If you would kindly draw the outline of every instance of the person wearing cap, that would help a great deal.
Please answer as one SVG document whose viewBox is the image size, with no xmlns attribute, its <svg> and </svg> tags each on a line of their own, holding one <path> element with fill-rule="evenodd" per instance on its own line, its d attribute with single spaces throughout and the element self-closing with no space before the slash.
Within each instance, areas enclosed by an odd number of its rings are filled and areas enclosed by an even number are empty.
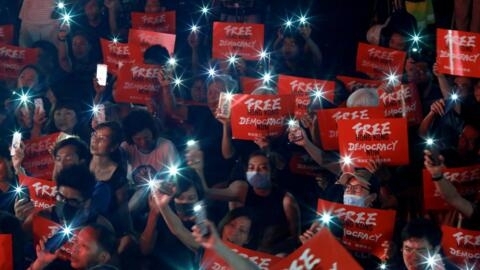
<svg viewBox="0 0 480 270">
<path fill-rule="evenodd" d="M 372 207 L 377 201 L 379 189 L 379 184 L 377 179 L 366 169 L 358 169 L 353 172 L 346 172 L 342 174 L 337 182 L 337 184 L 344 186 L 343 203 L 347 205 L 351 205 L 361 207 Z"/>
</svg>

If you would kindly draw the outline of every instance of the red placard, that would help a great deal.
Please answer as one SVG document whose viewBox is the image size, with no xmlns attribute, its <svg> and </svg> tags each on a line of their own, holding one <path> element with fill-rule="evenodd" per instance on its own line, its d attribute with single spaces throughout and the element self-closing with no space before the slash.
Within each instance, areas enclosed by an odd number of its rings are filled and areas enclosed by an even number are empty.
<svg viewBox="0 0 480 270">
<path fill-rule="evenodd" d="M 0 269 L 5 270 L 13 270 L 13 246 L 12 235 L 10 234 L 0 234 Z"/>
<path fill-rule="evenodd" d="M 260 52 L 262 51 L 264 44 L 264 25 L 262 24 L 243 23 L 221 22 L 213 22 L 213 32 L 212 57 L 216 59 L 226 59 L 233 55 L 239 56 L 247 60 L 256 60 L 260 59 Z"/>
<path fill-rule="evenodd" d="M 175 45 L 175 41 L 176 35 L 172 34 L 156 32 L 152 31 L 135 29 L 130 29 L 128 38 L 129 42 L 131 58 L 138 62 L 143 62 L 143 54 L 147 48 L 153 45 L 161 45 L 165 47 L 168 51 L 170 55 L 173 55 Z"/>
<path fill-rule="evenodd" d="M 337 121 L 342 119 L 363 120 L 373 118 L 382 118 L 384 115 L 384 110 L 381 108 L 371 107 L 366 108 L 340 108 L 319 110 L 317 113 L 317 118 L 320 131 L 320 137 L 323 150 L 339 150 L 338 139 L 338 132 Z"/>
<path fill-rule="evenodd" d="M 55 222 L 41 216 L 35 215 L 33 219 L 33 229 L 34 245 L 36 246 L 40 239 L 44 237 L 49 238 L 55 234 L 60 228 L 61 230 L 61 225 Z M 58 258 L 64 260 L 69 260 L 73 251 L 73 246 L 75 242 L 78 232 L 79 228 L 74 228 L 76 229 L 73 233 L 68 242 L 65 243 L 60 249 L 60 253 Z"/>
<path fill-rule="evenodd" d="M 363 167 L 367 164 L 369 160 L 374 160 L 387 165 L 404 165 L 409 164 L 407 126 L 407 121 L 403 118 L 390 118 L 384 119 L 376 118 L 378 119 L 356 120 L 338 120 L 338 127 L 339 151 L 342 157 L 349 156 L 352 160 L 352 167 Z"/>
<path fill-rule="evenodd" d="M 223 243 L 241 256 L 247 258 L 256 264 L 257 264 L 260 269 L 270 269 L 271 266 L 275 264 L 281 260 L 281 258 L 272 255 L 257 251 L 244 248 L 233 244 L 228 242 Z M 201 264 L 201 269 L 210 270 L 220 269 L 227 270 L 231 269 L 227 263 L 211 249 L 205 249 Z"/>
<path fill-rule="evenodd" d="M 254 95 L 238 94 L 232 98 L 231 120 L 232 130 L 232 137 L 237 139 L 250 140 L 260 137 L 273 136 L 277 136 L 284 132 L 288 117 L 292 112 L 292 107 L 291 96 Z"/>
<path fill-rule="evenodd" d="M 296 269 L 323 270 L 346 269 L 350 270 L 363 269 L 350 254 L 335 238 L 328 230 L 327 228 L 322 228 L 318 233 L 296 250 L 271 268 L 273 270 Z"/>
<path fill-rule="evenodd" d="M 0 28 L 0 43 L 11 44 L 12 44 L 14 35 L 14 26 L 12 25 L 1 25 Z"/>
<path fill-rule="evenodd" d="M 378 46 L 364 43 L 359 43 L 358 48 L 356 62 L 356 70 L 365 73 L 374 79 L 381 80 L 389 74 L 395 74 L 400 75 L 403 73 L 406 56 L 406 52 Z"/>
<path fill-rule="evenodd" d="M 345 86 L 347 90 L 351 93 L 358 89 L 363 88 L 377 88 L 381 86 L 383 82 L 381 81 L 365 79 L 358 78 L 346 76 L 337 76 L 336 78 L 342 82 Z"/>
<path fill-rule="evenodd" d="M 263 79 L 260 79 L 242 76 L 241 78 L 240 76 L 240 83 L 243 95 L 244 94 L 251 94 L 254 90 L 263 85 Z"/>
<path fill-rule="evenodd" d="M 440 74 L 441 73 L 470 77 L 480 77 L 480 34 L 476 33 L 453 30 L 445 29 L 437 29 L 437 61 Z"/>
<path fill-rule="evenodd" d="M 444 168 L 444 177 L 452 183 L 456 188 L 458 193 L 463 197 L 475 196 L 480 188 L 480 165 L 473 165 L 473 166 L 450 168 Z M 432 181 L 431 175 L 425 168 L 423 171 L 423 190 L 424 206 L 426 210 L 439 210 L 452 209 L 442 197 Z"/>
<path fill-rule="evenodd" d="M 442 233 L 443 231 L 442 241 L 441 245 L 447 257 L 458 266 L 463 269 L 466 266 L 471 266 L 464 269 L 475 269 L 473 268 L 469 268 L 475 265 L 480 265 L 480 231 L 475 231 L 462 229 L 446 226 L 442 226 Z"/>
<path fill-rule="evenodd" d="M 307 114 L 308 110 L 308 106 L 312 97 L 316 91 L 321 91 L 322 97 L 332 103 L 334 103 L 335 82 L 331 81 L 319 80 L 308 78 L 299 77 L 283 75 L 279 75 L 277 86 L 279 95 L 288 95 L 292 94 L 295 98 L 295 117 L 301 117 Z"/>
<path fill-rule="evenodd" d="M 176 11 L 164 11 L 166 12 L 151 13 L 131 12 L 131 20 L 132 28 L 135 29 L 147 30 L 157 32 L 175 34 L 176 28 Z"/>
<path fill-rule="evenodd" d="M 2 44 L 0 47 L 0 79 L 16 79 L 19 74 L 21 69 L 25 66 L 30 64 L 34 64 L 37 62 L 38 54 L 38 49 L 32 48 L 23 48 L 6 44 Z"/>
<path fill-rule="evenodd" d="M 124 64 L 133 63 L 134 61 L 130 56 L 130 52 L 129 45 L 125 43 L 114 42 L 106 39 L 101 38 L 100 40 L 102 49 L 103 59 L 103 63 L 107 64 L 108 68 L 108 72 L 112 74 L 117 75 L 119 70 Z M 143 62 L 143 59 L 139 61 L 139 62 Z"/>
<path fill-rule="evenodd" d="M 413 125 L 420 124 L 423 119 L 422 109 L 418 92 L 414 85 L 406 85 L 402 84 L 397 86 L 391 91 L 386 91 L 382 88 L 377 89 L 380 103 L 384 106 L 385 110 L 385 117 L 407 117 L 408 123 Z"/>
<path fill-rule="evenodd" d="M 375 256 L 383 260 L 387 255 L 389 244 L 392 239 L 393 235 L 396 211 L 390 210 L 382 210 L 365 207 L 358 207 L 331 202 L 319 199 L 317 207 L 317 212 L 322 213 L 328 213 L 337 217 L 343 222 L 343 231 L 344 229 L 343 243 L 348 249 L 357 251 L 370 253 Z"/>
<path fill-rule="evenodd" d="M 19 177 L 20 184 L 28 188 L 29 196 L 36 209 L 45 209 L 54 206 L 56 201 L 55 197 L 57 188 L 55 182 L 50 180 L 46 180 L 32 177 L 20 174 Z"/>
<path fill-rule="evenodd" d="M 114 99 L 116 102 L 120 102 L 140 104 L 147 104 L 153 95 L 155 95 L 160 91 L 161 87 L 158 78 L 162 71 L 162 67 L 155 65 L 151 65 L 134 63 L 132 64 L 126 64 L 120 69 L 115 91 L 114 92 Z"/>
<path fill-rule="evenodd" d="M 51 134 L 42 136 L 37 138 L 24 141 L 25 147 L 24 151 L 25 155 L 22 165 L 25 169 L 31 176 L 46 179 L 52 179 L 52 173 L 54 165 L 54 161 L 49 151 L 53 148 L 54 144 L 60 139 L 60 134 L 59 132 Z"/>
</svg>

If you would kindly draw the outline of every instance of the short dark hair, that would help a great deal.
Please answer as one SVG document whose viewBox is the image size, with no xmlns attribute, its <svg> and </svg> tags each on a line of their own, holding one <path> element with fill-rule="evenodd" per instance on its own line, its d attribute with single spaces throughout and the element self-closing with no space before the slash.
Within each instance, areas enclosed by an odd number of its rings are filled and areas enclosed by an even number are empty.
<svg viewBox="0 0 480 270">
<path fill-rule="evenodd" d="M 251 220 L 252 224 L 249 235 L 249 238 L 252 234 L 252 230 L 254 221 L 254 216 L 252 212 L 249 208 L 244 207 L 240 207 L 231 210 L 223 217 L 219 223 L 218 228 L 218 230 L 222 235 L 225 225 L 229 223 L 233 220 L 240 217 L 245 217 Z"/>
<path fill-rule="evenodd" d="M 95 176 L 90 171 L 86 165 L 73 165 L 62 169 L 58 174 L 56 178 L 57 185 L 57 189 L 63 186 L 71 188 L 76 190 L 81 193 L 82 197 L 85 199 L 89 199 L 92 197 L 94 189 L 96 182 Z"/>
<path fill-rule="evenodd" d="M 133 140 L 132 137 L 139 132 L 145 129 L 149 129 L 152 133 L 154 141 L 158 138 L 159 134 L 158 128 L 153 117 L 148 111 L 140 109 L 131 111 L 124 119 L 122 124 L 125 134 L 126 140 L 128 144 L 133 144 Z"/>
<path fill-rule="evenodd" d="M 198 197 L 199 201 L 203 199 L 205 195 L 205 191 L 201 182 L 201 180 L 197 173 L 192 169 L 190 168 L 184 168 L 176 177 L 176 184 L 177 190 L 175 196 L 178 196 L 192 187 L 196 190 Z"/>
<path fill-rule="evenodd" d="M 145 62 L 147 62 L 151 64 L 161 65 L 165 65 L 169 58 L 169 53 L 167 49 L 164 46 L 160 45 L 152 45 L 146 49 L 143 55 L 144 61 Z"/>
<path fill-rule="evenodd" d="M 420 218 L 409 221 L 402 230 L 401 235 L 401 241 L 403 242 L 409 239 L 413 238 L 426 239 L 431 246 L 434 247 L 439 246 L 441 242 L 442 236 L 442 232 L 440 226 L 432 220 L 423 218 Z"/>
<path fill-rule="evenodd" d="M 95 232 L 96 241 L 99 247 L 110 254 L 111 255 L 116 254 L 117 246 L 117 240 L 115 234 L 109 229 L 105 226 L 97 223 L 92 223 L 83 228 L 90 228 L 94 230 Z"/>
<path fill-rule="evenodd" d="M 120 145 L 123 140 L 123 130 L 121 126 L 118 122 L 112 121 L 109 121 L 98 124 L 95 128 L 95 130 L 106 128 L 110 129 L 112 132 L 112 134 L 110 138 L 110 141 L 112 145 Z"/>
<path fill-rule="evenodd" d="M 85 160 L 85 164 L 87 164 L 90 162 L 91 158 L 89 147 L 83 140 L 76 136 L 72 136 L 65 139 L 58 141 L 55 145 L 53 150 L 53 154 L 55 157 L 57 153 L 60 149 L 70 145 L 75 147 L 76 151 L 77 154 L 80 160 Z"/>
</svg>

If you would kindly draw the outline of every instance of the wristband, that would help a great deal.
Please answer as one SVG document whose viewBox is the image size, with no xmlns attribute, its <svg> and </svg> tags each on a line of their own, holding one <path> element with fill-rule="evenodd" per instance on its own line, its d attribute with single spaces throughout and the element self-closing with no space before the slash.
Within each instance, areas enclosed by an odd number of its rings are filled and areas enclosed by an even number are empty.
<svg viewBox="0 0 480 270">
<path fill-rule="evenodd" d="M 437 182 L 444 178 L 443 174 L 441 174 L 437 176 L 432 176 L 432 181 Z"/>
</svg>

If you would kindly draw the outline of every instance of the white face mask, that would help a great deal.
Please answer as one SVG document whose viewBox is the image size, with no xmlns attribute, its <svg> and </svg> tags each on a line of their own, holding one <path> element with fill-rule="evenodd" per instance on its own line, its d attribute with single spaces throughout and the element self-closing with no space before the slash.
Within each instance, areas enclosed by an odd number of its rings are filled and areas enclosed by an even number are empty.
<svg viewBox="0 0 480 270">
<path fill-rule="evenodd" d="M 360 207 L 366 207 L 365 203 L 366 199 L 367 198 L 359 195 L 345 194 L 344 193 L 343 202 L 346 205 L 350 205 Z"/>
</svg>

